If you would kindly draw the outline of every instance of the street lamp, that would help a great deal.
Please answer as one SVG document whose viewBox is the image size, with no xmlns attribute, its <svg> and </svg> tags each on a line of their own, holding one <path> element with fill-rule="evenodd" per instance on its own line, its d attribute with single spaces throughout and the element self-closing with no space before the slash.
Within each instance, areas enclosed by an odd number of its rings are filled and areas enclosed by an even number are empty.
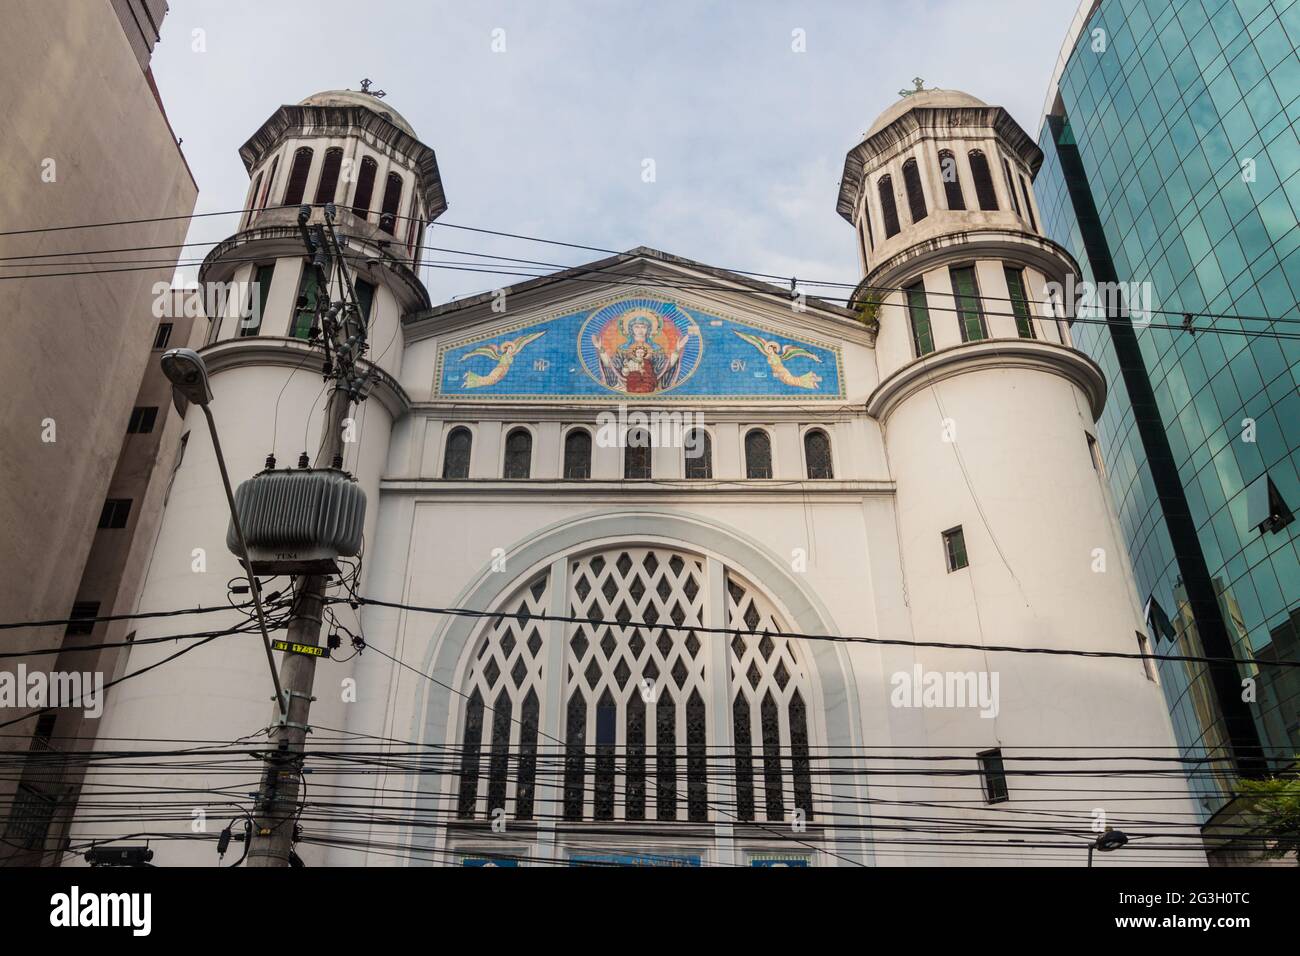
<svg viewBox="0 0 1300 956">
<path fill-rule="evenodd" d="M 252 568 L 249 552 L 238 514 L 214 419 L 209 407 L 212 397 L 206 368 L 202 358 L 194 350 L 187 348 L 175 348 L 164 353 L 160 361 L 162 371 L 173 385 L 175 393 L 201 407 L 206 418 L 229 507 L 232 522 L 240 547 L 241 557 L 247 572 L 252 596 L 282 719 L 287 719 L 287 706 L 275 663 L 262 605 L 260 587 Z"/>
<path fill-rule="evenodd" d="M 1111 852 L 1121 848 L 1127 844 L 1129 837 L 1122 831 L 1108 828 L 1103 832 L 1088 847 L 1088 867 L 1092 867 L 1093 853 L 1094 849 L 1103 852 Z"/>
</svg>

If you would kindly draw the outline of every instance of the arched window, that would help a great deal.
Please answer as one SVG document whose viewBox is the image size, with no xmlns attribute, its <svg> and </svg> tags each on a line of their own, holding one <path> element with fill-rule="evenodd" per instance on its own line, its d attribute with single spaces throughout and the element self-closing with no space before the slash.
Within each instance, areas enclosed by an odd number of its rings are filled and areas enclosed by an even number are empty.
<svg viewBox="0 0 1300 956">
<path fill-rule="evenodd" d="M 468 478 L 472 445 L 472 435 L 469 429 L 464 427 L 456 427 L 450 433 L 446 441 L 442 475 L 443 479 L 461 479 Z"/>
<path fill-rule="evenodd" d="M 652 450 L 650 433 L 643 429 L 632 429 L 627 433 L 624 454 L 624 479 L 648 479 L 652 477 L 651 458 Z"/>
<path fill-rule="evenodd" d="M 588 479 L 591 475 L 591 457 L 592 445 L 590 432 L 582 428 L 573 428 L 566 434 L 564 450 L 563 475 L 565 479 Z"/>
<path fill-rule="evenodd" d="M 887 239 L 899 233 L 900 227 L 892 184 L 892 180 L 889 175 L 885 175 L 878 181 L 878 192 L 881 204 L 885 233 Z"/>
<path fill-rule="evenodd" d="M 1008 192 L 1012 202 L 1013 209 L 1017 215 L 1021 215 L 1021 211 L 1019 202 L 1016 191 L 1016 183 L 1011 171 L 1008 161 L 1003 157 L 1002 159 Z"/>
<path fill-rule="evenodd" d="M 253 215 L 257 207 L 257 202 L 262 180 L 262 173 L 259 172 L 253 181 L 247 205 L 248 209 L 246 217 L 246 222 L 251 223 Z"/>
<path fill-rule="evenodd" d="M 988 211 L 999 209 L 989 166 L 986 158 L 982 151 L 976 149 L 969 152 L 968 157 L 980 209 Z"/>
<path fill-rule="evenodd" d="M 258 203 L 258 209 L 264 209 L 268 203 L 278 168 L 279 157 L 277 156 L 273 160 L 261 197 Z"/>
<path fill-rule="evenodd" d="M 903 165 L 902 170 L 911 219 L 914 224 L 927 217 L 927 209 L 917 163 L 915 159 L 908 159 Z"/>
<path fill-rule="evenodd" d="M 318 204 L 330 203 L 334 202 L 341 166 L 343 151 L 341 147 L 331 147 L 325 153 L 320 176 L 317 186 L 314 202 Z"/>
<path fill-rule="evenodd" d="M 417 197 L 413 195 L 408 214 L 406 237 L 406 247 L 409 254 L 413 254 L 415 245 L 415 239 L 418 222 L 418 212 Z"/>
<path fill-rule="evenodd" d="M 1038 227 L 1033 209 L 1028 181 L 1023 174 L 1020 177 L 1020 181 L 1024 203 L 1025 212 L 1033 229 L 1037 231 Z"/>
<path fill-rule="evenodd" d="M 866 247 L 869 251 L 874 249 L 874 238 L 872 234 L 871 221 L 869 213 L 869 205 L 864 196 L 862 223 L 866 241 Z"/>
<path fill-rule="evenodd" d="M 387 181 L 380 220 L 380 229 L 391 235 L 395 235 L 396 221 L 399 210 L 403 185 L 402 178 L 396 173 L 390 171 Z"/>
<path fill-rule="evenodd" d="M 503 475 L 504 479 L 526 479 L 530 477 L 531 465 L 532 437 L 528 429 L 520 427 L 510 431 L 506 437 Z"/>
<path fill-rule="evenodd" d="M 352 212 L 361 219 L 367 218 L 373 193 L 375 180 L 377 173 L 377 163 L 373 158 L 366 156 L 361 159 L 358 173 L 352 208 Z"/>
<path fill-rule="evenodd" d="M 746 478 L 772 478 L 771 446 L 770 439 L 766 431 L 759 428 L 755 428 L 746 433 L 744 441 L 746 474 Z"/>
<path fill-rule="evenodd" d="M 518 821 L 535 817 L 540 711 L 548 679 L 561 681 L 559 725 L 547 735 L 564 739 L 560 806 L 540 809 L 570 821 L 608 820 L 613 822 L 734 820 L 785 823 L 796 808 L 808 822 L 816 818 L 811 769 L 813 692 L 803 647 L 769 633 L 788 629 L 769 600 L 739 575 L 724 567 L 720 580 L 726 596 L 712 594 L 703 557 L 662 547 L 627 546 L 569 557 L 566 582 L 554 580 L 547 569 L 516 590 L 474 638 L 457 702 L 460 770 L 455 802 L 459 819 L 491 819 L 495 809 Z M 548 626 L 536 619 L 560 599 L 571 622 L 563 627 L 565 665 L 554 671 L 545 666 Z M 728 668 L 712 668 L 706 641 L 694 629 L 707 626 L 728 628 Z M 730 722 L 735 750 L 722 751 L 712 729 L 719 718 Z"/>
<path fill-rule="evenodd" d="M 804 444 L 807 475 L 808 479 L 829 479 L 834 478 L 830 439 L 826 432 L 821 429 L 809 429 L 804 436 Z"/>
<path fill-rule="evenodd" d="M 283 205 L 297 205 L 302 202 L 313 158 L 313 150 L 308 147 L 301 147 L 295 151 L 288 180 L 283 198 Z"/>
<path fill-rule="evenodd" d="M 712 479 L 712 460 L 711 437 L 704 428 L 696 428 L 689 432 L 684 443 L 684 474 L 687 479 Z"/>
<path fill-rule="evenodd" d="M 953 210 L 966 210 L 956 159 L 951 150 L 939 150 L 938 156 L 941 180 L 944 184 L 945 196 L 948 209 Z"/>
</svg>

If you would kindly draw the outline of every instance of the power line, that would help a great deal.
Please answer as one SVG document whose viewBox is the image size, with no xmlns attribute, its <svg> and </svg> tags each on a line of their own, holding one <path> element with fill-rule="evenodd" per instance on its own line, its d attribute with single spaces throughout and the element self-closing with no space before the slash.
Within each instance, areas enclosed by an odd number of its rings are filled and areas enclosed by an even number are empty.
<svg viewBox="0 0 1300 956">
<path fill-rule="evenodd" d="M 597 626 L 609 626 L 630 629 L 690 631 L 724 635 L 758 636 L 762 635 L 811 641 L 823 641 L 943 649 L 1055 655 L 1132 660 L 1158 660 L 1221 664 L 1267 665 L 1286 667 L 1300 667 L 1300 661 L 1282 660 L 1265 661 L 1246 658 L 1216 658 L 1187 655 L 1161 655 L 1132 652 L 1089 650 L 1025 646 L 973 644 L 957 642 L 918 641 L 909 639 L 819 634 L 768 629 L 752 630 L 741 627 L 724 627 L 631 620 L 625 621 L 531 612 L 482 611 L 464 608 L 424 606 L 358 596 L 351 599 L 358 603 L 422 613 L 501 620 L 516 619 L 522 623 L 531 620 Z"/>
</svg>

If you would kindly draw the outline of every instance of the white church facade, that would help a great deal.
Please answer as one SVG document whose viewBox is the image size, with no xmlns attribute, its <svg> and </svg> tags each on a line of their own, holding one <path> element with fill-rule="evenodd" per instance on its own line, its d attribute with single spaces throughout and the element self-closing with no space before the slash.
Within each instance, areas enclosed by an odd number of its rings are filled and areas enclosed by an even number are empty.
<svg viewBox="0 0 1300 956">
<path fill-rule="evenodd" d="M 1180 775 L 1134 773 L 1134 756 L 1177 754 L 1162 693 L 1142 660 L 989 650 L 994 646 L 1137 653 L 1146 629 L 1091 437 L 1107 393 L 1101 370 L 1073 347 L 1048 291 L 1076 270 L 1070 254 L 1040 234 L 1030 181 L 1041 154 L 1005 111 L 954 91 L 921 91 L 891 106 L 847 159 L 838 210 L 855 227 L 864 273 L 850 309 L 647 248 L 435 307 L 417 276 L 426 226 L 447 208 L 434 153 L 384 100 L 337 90 L 279 109 L 240 150 L 251 179 L 247 217 L 205 260 L 201 281 L 249 283 L 259 298 L 255 325 L 233 300 L 204 347 L 225 456 L 235 480 L 316 449 L 323 417 L 322 354 L 309 340 L 313 298 L 296 221 L 299 204 L 335 202 L 369 327 L 372 394 L 354 413 L 343 462 L 368 497 L 364 550 L 352 593 L 372 602 L 330 610 L 367 648 L 317 663 L 299 856 L 310 865 L 875 865 L 1084 863 L 1100 819 L 1169 852 L 1157 862 L 1204 864 L 1184 825 L 1195 817 Z M 255 637 L 218 639 L 110 690 L 99 748 L 124 738 L 237 741 L 265 727 L 272 709 L 265 657 Z M 196 408 L 185 456 L 175 475 L 143 591 L 141 609 L 220 605 L 240 566 L 224 546 L 228 518 L 216 462 Z M 257 763 L 242 778 L 223 770 L 158 773 L 165 786 L 187 787 L 218 830 L 257 785 Z M 193 838 L 192 813 L 142 813 L 138 831 L 179 835 L 154 844 L 158 864 L 214 864 L 212 842 Z M 164 643 L 136 645 L 123 669 L 132 672 L 176 653 Z M 113 770 L 88 774 L 82 801 L 112 800 Z M 89 814 L 72 834 L 78 844 L 124 831 Z M 136 641 L 177 631 L 166 619 L 139 622 Z M 365 771 L 341 753 L 366 753 Z"/>
</svg>

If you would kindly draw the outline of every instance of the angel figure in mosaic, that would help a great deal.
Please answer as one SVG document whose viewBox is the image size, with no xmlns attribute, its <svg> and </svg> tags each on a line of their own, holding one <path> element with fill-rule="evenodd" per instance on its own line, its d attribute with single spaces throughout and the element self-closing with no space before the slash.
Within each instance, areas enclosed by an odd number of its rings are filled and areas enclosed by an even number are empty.
<svg viewBox="0 0 1300 956">
<path fill-rule="evenodd" d="M 812 390 L 818 388 L 822 377 L 811 370 L 798 375 L 793 374 L 785 366 L 785 362 L 797 358 L 807 358 L 819 363 L 821 359 L 806 349 L 789 342 L 783 346 L 777 340 L 768 340 L 756 335 L 733 329 L 736 335 L 760 351 L 764 356 L 776 379 L 789 386 Z"/>
<path fill-rule="evenodd" d="M 544 330 L 523 335 L 513 339 L 481 346 L 466 353 L 460 360 L 464 361 L 472 357 L 485 357 L 493 359 L 497 364 L 486 374 L 480 374 L 473 371 L 465 371 L 463 381 L 463 388 L 479 388 L 494 385 L 506 375 L 514 361 L 527 345 L 546 334 Z"/>
</svg>

